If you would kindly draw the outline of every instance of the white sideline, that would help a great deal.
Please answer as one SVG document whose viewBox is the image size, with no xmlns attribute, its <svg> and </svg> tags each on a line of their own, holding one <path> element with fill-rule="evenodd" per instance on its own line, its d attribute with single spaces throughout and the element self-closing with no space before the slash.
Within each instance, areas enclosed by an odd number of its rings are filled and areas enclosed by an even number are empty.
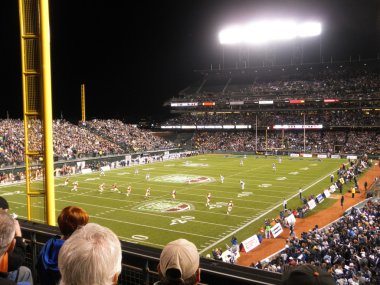
<svg viewBox="0 0 380 285">
<path fill-rule="evenodd" d="M 282 206 L 282 202 L 275 206 L 271 209 L 265 212 L 256 218 L 252 220 L 244 225 L 238 228 L 224 237 L 215 242 L 209 246 L 198 252 L 201 254 L 209 250 L 226 239 L 227 238 L 235 234 L 253 223 L 258 220 L 272 211 L 276 208 L 280 206 Z M 328 174 L 310 185 L 303 190 L 303 192 L 304 192 L 311 187 L 321 182 L 322 180 L 328 178 L 326 177 L 330 177 L 331 173 L 334 173 L 335 171 Z M 287 198 L 290 199 L 291 199 L 299 195 L 299 193 L 298 192 L 293 195 Z"/>
</svg>

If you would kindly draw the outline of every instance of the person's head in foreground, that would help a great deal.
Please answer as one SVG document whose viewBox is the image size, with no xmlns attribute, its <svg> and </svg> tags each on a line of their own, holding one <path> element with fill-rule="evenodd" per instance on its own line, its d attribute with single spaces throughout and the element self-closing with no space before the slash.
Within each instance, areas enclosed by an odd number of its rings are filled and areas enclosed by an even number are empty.
<svg viewBox="0 0 380 285">
<path fill-rule="evenodd" d="M 87 212 L 83 209 L 79 207 L 73 206 L 68 206 L 63 209 L 62 210 L 57 220 L 58 220 L 58 225 L 61 232 L 63 236 L 63 239 L 68 239 L 75 230 L 79 227 L 84 225 L 88 223 L 89 219 Z"/>
<path fill-rule="evenodd" d="M 116 235 L 109 229 L 94 223 L 90 223 L 77 229 L 63 245 L 59 253 L 58 264 L 62 277 L 60 283 L 62 285 L 108 285 L 117 284 L 118 277 L 121 271 L 121 260 L 122 258 L 120 242 Z"/>
<path fill-rule="evenodd" d="M 0 197 L 0 209 L 1 209 L 7 212 L 9 208 L 9 205 L 6 199 L 2 197 Z"/>
<path fill-rule="evenodd" d="M 294 285 L 292 284 L 301 285 L 335 285 L 336 283 L 332 276 L 327 272 L 324 271 L 319 267 L 312 265 L 304 264 L 306 265 L 301 265 L 294 267 L 290 267 L 284 271 L 282 281 L 282 285 Z"/>
<path fill-rule="evenodd" d="M 15 245 L 15 230 L 16 232 L 14 219 L 6 212 L 4 210 L 0 210 L 0 242 L 1 240 L 0 249 L 0 261 L 1 261 L 6 252 L 11 252 L 13 249 Z"/>
<path fill-rule="evenodd" d="M 167 244 L 162 251 L 158 268 L 160 278 L 160 282 L 155 284 L 170 285 L 178 284 L 189 285 L 197 284 L 200 280 L 200 275 L 199 262 L 200 258 L 196 246 L 192 243 L 185 239 L 178 239 Z"/>
</svg>

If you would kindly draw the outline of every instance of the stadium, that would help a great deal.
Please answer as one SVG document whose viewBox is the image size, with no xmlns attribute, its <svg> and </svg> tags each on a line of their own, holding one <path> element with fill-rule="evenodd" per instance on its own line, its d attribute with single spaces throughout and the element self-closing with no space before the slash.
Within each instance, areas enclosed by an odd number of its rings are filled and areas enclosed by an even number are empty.
<svg viewBox="0 0 380 285">
<path fill-rule="evenodd" d="M 73 206 L 85 209 L 91 222 L 110 228 L 121 242 L 122 254 L 122 270 L 115 284 L 155 284 L 162 276 L 158 269 L 161 251 L 171 241 L 185 239 L 195 244 L 200 257 L 200 284 L 282 284 L 288 273 L 305 266 L 313 266 L 318 276 L 327 276 L 337 284 L 378 284 L 380 254 L 379 221 L 380 201 L 380 60 L 374 45 L 367 54 L 337 57 L 328 54 L 328 43 L 322 44 L 324 28 L 319 23 L 284 21 L 263 21 L 246 26 L 242 24 L 221 30 L 218 41 L 223 55 L 206 69 L 195 68 L 190 83 L 181 85 L 175 94 L 162 100 L 159 112 L 167 115 L 148 120 L 147 114 L 137 122 L 106 113 L 107 103 L 102 101 L 92 102 L 85 85 L 81 84 L 81 119 L 77 120 L 52 113 L 49 107 L 49 80 L 41 66 L 45 66 L 43 21 L 28 21 L 40 7 L 43 14 L 45 7 L 35 1 L 20 1 L 21 51 L 22 80 L 18 81 L 23 98 L 23 116 L 13 117 L 8 115 L 0 120 L 0 196 L 9 203 L 9 211 L 19 222 L 25 243 L 22 265 L 30 269 L 34 284 L 45 284 L 37 269 L 41 251 L 50 239 L 63 234 L 59 221 L 62 209 Z M 141 100 L 150 101 L 147 93 Z M 91 120 L 85 114 L 91 111 Z"/>
</svg>

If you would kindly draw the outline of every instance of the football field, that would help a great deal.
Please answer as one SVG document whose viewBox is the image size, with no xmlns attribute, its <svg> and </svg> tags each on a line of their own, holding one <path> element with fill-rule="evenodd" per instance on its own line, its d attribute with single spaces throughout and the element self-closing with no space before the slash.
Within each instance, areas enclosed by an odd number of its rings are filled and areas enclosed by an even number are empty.
<svg viewBox="0 0 380 285">
<path fill-rule="evenodd" d="M 257 233 L 265 218 L 275 218 L 283 207 L 284 198 L 288 199 L 288 208 L 295 208 L 301 204 L 298 195 L 299 188 L 305 189 L 303 195 L 318 194 L 330 185 L 330 174 L 334 173 L 345 160 L 282 157 L 281 164 L 278 158 L 270 157 L 227 155 L 201 155 L 180 159 L 108 170 L 103 177 L 97 172 L 89 174 L 71 176 L 68 185 L 64 185 L 65 177 L 55 178 L 56 216 L 64 206 L 73 205 L 82 207 L 89 213 L 91 222 L 95 222 L 111 228 L 122 240 L 161 248 L 170 241 L 179 238 L 185 238 L 195 243 L 203 256 L 217 246 L 224 248 L 233 234 L 241 241 Z M 26 218 L 26 208 L 25 183 L 0 187 L 0 194 L 8 200 L 12 211 L 22 218 Z M 33 211 L 37 213 L 42 212 L 41 202 L 33 201 Z M 234 206 L 231 213 L 227 216 L 227 205 L 231 200 Z M 73 181 L 78 181 L 78 192 L 71 191 Z M 110 191 L 111 187 L 115 182 L 121 193 Z M 149 186 L 151 190 L 151 196 L 147 199 L 144 194 Z M 210 206 L 206 206 L 207 193 L 211 193 Z M 104 193 L 99 193 L 99 186 L 105 182 Z M 132 192 L 127 197 L 127 188 L 130 184 Z M 172 190 L 176 190 L 176 199 L 172 198 Z M 245 183 L 243 190 L 240 181 Z M 224 182 L 219 178 L 224 175 Z M 276 171 L 272 168 L 276 163 Z"/>
</svg>

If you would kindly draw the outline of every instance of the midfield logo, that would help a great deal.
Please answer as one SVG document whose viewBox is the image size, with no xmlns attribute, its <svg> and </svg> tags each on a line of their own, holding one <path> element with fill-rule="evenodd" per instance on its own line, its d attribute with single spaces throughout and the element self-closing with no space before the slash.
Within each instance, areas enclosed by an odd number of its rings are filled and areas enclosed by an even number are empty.
<svg viewBox="0 0 380 285">
<path fill-rule="evenodd" d="M 162 212 L 171 213 L 180 212 L 193 210 L 194 206 L 188 203 L 177 201 L 161 200 L 163 201 L 154 201 L 138 206 L 137 209 L 142 211 L 159 212 L 164 213 Z"/>
</svg>

